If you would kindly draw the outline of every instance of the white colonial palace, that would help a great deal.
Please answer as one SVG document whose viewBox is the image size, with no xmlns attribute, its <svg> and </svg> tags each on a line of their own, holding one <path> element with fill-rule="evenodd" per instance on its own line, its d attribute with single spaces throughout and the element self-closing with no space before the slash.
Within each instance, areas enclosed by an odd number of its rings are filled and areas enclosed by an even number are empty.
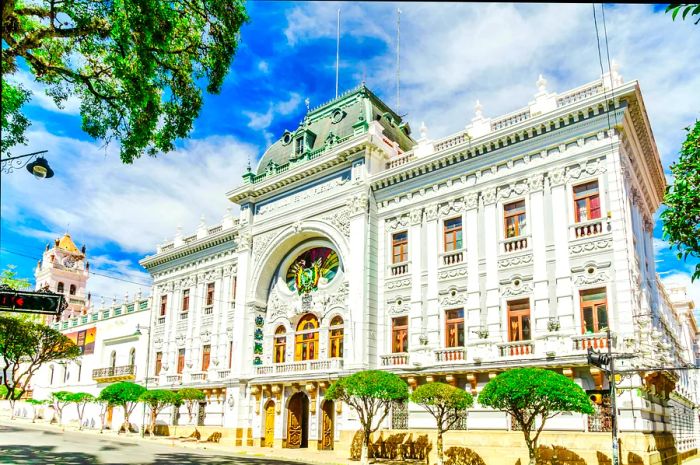
<svg viewBox="0 0 700 465">
<path fill-rule="evenodd" d="M 548 423 L 547 430 L 559 438 L 587 434 L 587 448 L 576 453 L 593 464 L 596 451 L 610 455 L 610 388 L 605 373 L 587 364 L 588 347 L 617 353 L 620 375 L 617 402 L 623 450 L 647 463 L 672 452 L 685 457 L 698 449 L 698 379 L 689 371 L 667 369 L 697 365 L 697 333 L 692 304 L 681 290 L 668 295 L 656 276 L 652 240 L 653 217 L 664 195 L 665 179 L 638 82 L 624 82 L 614 69 L 599 80 L 564 93 L 549 92 L 541 76 L 533 99 L 526 107 L 497 119 L 483 116 L 481 106 L 462 132 L 432 141 L 424 125 L 415 141 L 408 124 L 364 85 L 308 112 L 298 128 L 283 133 L 227 197 L 241 208 L 238 219 L 228 213 L 220 225 L 209 227 L 203 222 L 193 235 L 179 234 L 140 262 L 154 277 L 148 386 L 165 388 L 200 387 L 208 394 L 196 421 L 232 437 L 234 444 L 347 450 L 359 423 L 350 408 L 323 399 L 327 388 L 336 378 L 363 369 L 391 370 L 413 386 L 440 380 L 477 394 L 490 379 L 510 367 L 537 366 L 555 370 L 578 382 L 596 400 L 597 414 L 560 416 Z M 446 438 L 487 458 L 512 426 L 509 416 L 476 405 L 466 413 L 459 432 Z M 385 434 L 431 428 L 431 418 L 417 406 L 396 404 L 385 423 Z M 167 425 L 172 421 L 168 412 L 159 418 Z"/>
</svg>

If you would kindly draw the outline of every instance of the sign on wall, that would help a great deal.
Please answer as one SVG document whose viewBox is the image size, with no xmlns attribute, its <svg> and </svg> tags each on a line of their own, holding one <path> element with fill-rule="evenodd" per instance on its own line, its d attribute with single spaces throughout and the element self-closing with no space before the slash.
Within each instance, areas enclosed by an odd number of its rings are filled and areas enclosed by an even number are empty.
<svg viewBox="0 0 700 465">
<path fill-rule="evenodd" d="M 70 339 L 79 347 L 81 351 L 81 355 L 89 355 L 94 353 L 95 340 L 96 332 L 96 328 L 92 327 L 85 330 L 83 330 L 66 334 L 66 336 Z"/>
</svg>

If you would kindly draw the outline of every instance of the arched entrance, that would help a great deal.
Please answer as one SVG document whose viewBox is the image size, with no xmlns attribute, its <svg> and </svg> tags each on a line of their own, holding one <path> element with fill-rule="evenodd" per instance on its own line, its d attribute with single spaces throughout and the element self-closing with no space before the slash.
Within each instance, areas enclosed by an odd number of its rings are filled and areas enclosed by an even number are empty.
<svg viewBox="0 0 700 465">
<path fill-rule="evenodd" d="M 269 400 L 265 407 L 265 412 L 263 428 L 263 440 L 261 446 L 264 447 L 273 447 L 274 441 L 274 428 L 275 408 L 275 404 L 273 400 Z"/>
<path fill-rule="evenodd" d="M 334 442 L 334 405 L 332 401 L 326 400 L 323 404 L 322 411 L 321 434 L 321 439 L 319 443 L 319 450 L 333 450 Z"/>
<path fill-rule="evenodd" d="M 298 392 L 291 397 L 288 406 L 288 412 L 286 448 L 308 448 L 308 428 L 309 406 L 309 399 L 304 393 Z"/>
</svg>

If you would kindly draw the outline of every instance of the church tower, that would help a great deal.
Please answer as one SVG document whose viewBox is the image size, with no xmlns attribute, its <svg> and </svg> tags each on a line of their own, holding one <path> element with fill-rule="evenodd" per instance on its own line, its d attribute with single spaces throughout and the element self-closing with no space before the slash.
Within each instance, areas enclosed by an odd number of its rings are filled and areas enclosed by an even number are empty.
<svg viewBox="0 0 700 465">
<path fill-rule="evenodd" d="M 61 319 L 66 319 L 72 316 L 84 314 L 89 306 L 90 297 L 85 291 L 89 273 L 89 265 L 85 256 L 85 245 L 80 251 L 76 246 L 68 233 L 62 237 L 55 240 L 53 248 L 47 244 L 41 261 L 38 262 L 35 272 L 36 290 L 47 288 L 52 291 L 63 294 L 69 307 L 62 314 Z"/>
</svg>

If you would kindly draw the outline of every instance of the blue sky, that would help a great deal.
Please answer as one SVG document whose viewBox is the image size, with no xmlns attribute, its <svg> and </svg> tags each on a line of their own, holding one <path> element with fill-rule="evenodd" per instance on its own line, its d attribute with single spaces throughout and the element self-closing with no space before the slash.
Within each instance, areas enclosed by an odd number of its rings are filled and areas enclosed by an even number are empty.
<svg viewBox="0 0 700 465">
<path fill-rule="evenodd" d="M 313 108 L 335 96 L 336 13 L 341 8 L 340 92 L 358 85 L 363 80 L 390 105 L 395 105 L 395 48 L 397 7 L 401 8 L 401 109 L 415 131 L 425 121 L 429 138 L 440 138 L 462 129 L 473 117 L 475 99 L 482 101 L 485 116 L 495 117 L 527 105 L 537 90 L 535 82 L 541 72 L 547 78 L 549 91 L 562 92 L 598 78 L 600 73 L 591 5 L 408 3 L 252 2 L 247 5 L 252 22 L 242 29 L 241 45 L 220 95 L 207 95 L 190 140 L 180 142 L 176 152 L 122 166 L 115 145 L 105 147 L 81 132 L 77 103 L 72 100 L 60 111 L 27 73 L 16 78 L 36 92 L 26 112 L 32 120 L 29 146 L 15 148 L 15 155 L 48 148 L 48 158 L 57 173 L 52 180 L 36 181 L 25 172 L 2 176 L 1 266 L 16 264 L 22 276 L 33 277 L 33 268 L 45 244 L 68 229 L 79 246 L 85 242 L 94 271 L 146 285 L 142 286 L 100 276 L 90 277 L 91 294 L 109 300 L 147 288 L 149 278 L 136 262 L 154 251 L 157 243 L 173 237 L 179 224 L 187 235 L 197 227 L 202 216 L 208 225 L 218 224 L 229 205 L 223 193 L 238 185 L 249 158 L 254 163 L 284 129 L 294 129 L 306 111 L 305 98 Z M 605 7 L 611 57 L 618 61 L 624 80 L 639 79 L 665 170 L 676 157 L 686 127 L 700 115 L 700 31 L 690 22 L 674 22 L 656 5 L 622 5 Z M 686 284 L 692 264 L 679 262 L 662 241 L 660 223 L 655 227 L 658 271 L 664 279 Z M 700 304 L 700 284 L 696 283 L 688 289 Z"/>
</svg>

